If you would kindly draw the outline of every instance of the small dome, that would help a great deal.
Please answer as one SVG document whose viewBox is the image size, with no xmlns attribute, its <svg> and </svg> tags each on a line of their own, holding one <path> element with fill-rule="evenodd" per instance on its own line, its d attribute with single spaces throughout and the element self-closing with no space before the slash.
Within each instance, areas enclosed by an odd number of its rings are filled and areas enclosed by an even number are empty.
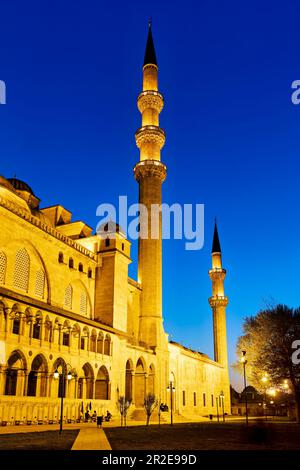
<svg viewBox="0 0 300 470">
<path fill-rule="evenodd" d="M 14 189 L 12 185 L 6 178 L 1 175 L 0 176 L 0 185 L 8 189 L 13 191 Z"/>
<path fill-rule="evenodd" d="M 25 191 L 33 195 L 34 195 L 33 191 L 29 185 L 23 181 L 18 179 L 14 177 L 15 178 L 9 178 L 7 179 L 11 184 L 15 190 L 20 191 Z"/>
</svg>

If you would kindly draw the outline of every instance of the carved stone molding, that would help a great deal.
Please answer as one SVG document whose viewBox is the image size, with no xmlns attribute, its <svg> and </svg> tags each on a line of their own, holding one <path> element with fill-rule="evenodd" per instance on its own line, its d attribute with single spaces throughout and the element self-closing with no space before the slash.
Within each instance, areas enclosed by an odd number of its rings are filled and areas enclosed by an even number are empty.
<svg viewBox="0 0 300 470">
<path fill-rule="evenodd" d="M 224 296 L 213 296 L 209 298 L 209 303 L 212 308 L 217 307 L 226 307 L 228 304 L 228 297 Z"/>
<path fill-rule="evenodd" d="M 156 91 L 144 91 L 138 96 L 137 105 L 140 112 L 143 113 L 145 109 L 151 108 L 156 110 L 159 114 L 162 111 L 164 104 L 163 96 L 159 93 Z"/>
<path fill-rule="evenodd" d="M 159 145 L 160 149 L 164 146 L 166 140 L 164 131 L 160 127 L 152 125 L 147 125 L 149 126 L 144 126 L 138 129 L 135 135 L 136 143 L 137 147 L 140 148 L 145 143 L 155 143 Z"/>
<path fill-rule="evenodd" d="M 152 176 L 159 178 L 162 182 L 166 179 L 167 171 L 166 165 L 156 160 L 145 160 L 140 162 L 135 166 L 134 171 L 135 178 L 139 183 L 143 178 L 147 177 Z"/>
</svg>

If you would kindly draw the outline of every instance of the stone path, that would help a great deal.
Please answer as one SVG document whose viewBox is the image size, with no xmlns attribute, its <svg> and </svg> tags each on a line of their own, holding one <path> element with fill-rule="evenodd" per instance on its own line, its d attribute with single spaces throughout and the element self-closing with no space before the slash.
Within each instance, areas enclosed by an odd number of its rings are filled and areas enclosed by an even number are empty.
<svg viewBox="0 0 300 470">
<path fill-rule="evenodd" d="M 111 450 L 111 447 L 103 429 L 97 428 L 95 424 L 93 427 L 87 427 L 80 430 L 78 435 L 73 445 L 71 450 Z"/>
</svg>

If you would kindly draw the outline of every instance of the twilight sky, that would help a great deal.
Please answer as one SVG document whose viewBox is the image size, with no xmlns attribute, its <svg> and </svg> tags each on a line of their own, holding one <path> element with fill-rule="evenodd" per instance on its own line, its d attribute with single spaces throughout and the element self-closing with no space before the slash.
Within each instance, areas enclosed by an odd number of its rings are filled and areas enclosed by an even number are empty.
<svg viewBox="0 0 300 470">
<path fill-rule="evenodd" d="M 214 216 L 218 219 L 224 266 L 227 270 L 226 292 L 229 297 L 227 320 L 230 363 L 235 360 L 235 345 L 245 316 L 254 314 L 271 299 L 293 306 L 299 306 L 299 253 L 300 225 L 298 204 L 300 199 L 299 170 L 299 137 L 300 107 L 291 103 L 291 82 L 300 78 L 299 61 L 299 2 L 251 0 L 252 2 L 209 0 L 177 2 L 173 0 L 145 2 L 135 0 L 107 2 L 96 0 L 76 1 L 9 1 L 1 4 L 0 57 L 0 77 L 7 85 L 7 104 L 0 106 L 0 173 L 7 177 L 15 175 L 30 184 L 44 206 L 60 203 L 73 212 L 73 220 L 82 219 L 95 228 L 97 222 L 96 209 L 101 202 L 117 204 L 118 195 L 127 195 L 130 203 L 138 201 L 138 187 L 131 171 L 140 156 L 133 137 L 141 122 L 135 99 L 141 90 L 142 65 L 149 17 L 153 18 L 153 32 L 159 68 L 159 88 L 165 98 L 165 107 L 161 115 L 161 126 L 166 130 L 167 140 L 161 159 L 168 165 L 168 176 L 163 188 L 164 201 L 170 203 L 205 203 L 205 245 L 201 251 L 185 251 L 183 241 L 171 240 L 163 243 L 163 294 L 165 329 L 175 340 L 212 355 L 212 317 L 207 298 L 211 295 L 211 284 L 208 275 Z M 136 277 L 137 242 L 132 249 L 133 262 L 129 274 Z M 240 380 L 232 375 L 234 385 Z"/>
</svg>

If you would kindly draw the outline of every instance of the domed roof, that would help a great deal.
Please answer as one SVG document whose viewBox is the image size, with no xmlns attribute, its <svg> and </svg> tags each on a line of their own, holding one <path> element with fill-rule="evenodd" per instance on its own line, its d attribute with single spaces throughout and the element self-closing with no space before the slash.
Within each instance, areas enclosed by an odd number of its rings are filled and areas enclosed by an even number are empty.
<svg viewBox="0 0 300 470">
<path fill-rule="evenodd" d="M 0 185 L 10 190 L 13 190 L 13 186 L 12 185 L 6 178 L 1 175 L 0 176 Z"/>
<path fill-rule="evenodd" d="M 11 184 L 15 190 L 21 191 L 25 191 L 30 193 L 30 194 L 34 195 L 33 191 L 29 185 L 23 181 L 14 177 L 13 178 L 9 178 L 7 179 Z"/>
</svg>

